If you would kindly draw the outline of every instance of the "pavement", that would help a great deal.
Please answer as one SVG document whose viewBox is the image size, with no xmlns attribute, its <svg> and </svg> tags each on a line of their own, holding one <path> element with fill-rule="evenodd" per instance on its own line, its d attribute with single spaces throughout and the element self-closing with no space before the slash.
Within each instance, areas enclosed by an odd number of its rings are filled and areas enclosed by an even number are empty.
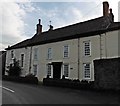
<svg viewBox="0 0 120 106">
<path fill-rule="evenodd" d="M 3 81 L 2 84 L 2 104 L 118 104 L 119 102 L 118 94 L 114 93 L 107 93 L 91 91 L 82 90 L 78 90 L 67 88 L 51 87 L 39 85 L 34 85 L 18 83 L 6 81 Z"/>
</svg>

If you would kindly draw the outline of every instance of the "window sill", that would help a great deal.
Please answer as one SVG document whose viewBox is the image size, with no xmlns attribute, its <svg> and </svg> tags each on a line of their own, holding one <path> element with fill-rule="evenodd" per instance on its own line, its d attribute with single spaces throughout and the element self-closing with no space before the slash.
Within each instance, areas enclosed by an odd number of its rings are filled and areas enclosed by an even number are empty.
<svg viewBox="0 0 120 106">
<path fill-rule="evenodd" d="M 34 59 L 34 61 L 38 61 L 38 59 Z"/>
<path fill-rule="evenodd" d="M 65 79 L 69 79 L 69 77 L 65 77 Z"/>
<path fill-rule="evenodd" d="M 84 58 L 93 57 L 90 55 L 86 55 L 88 56 L 83 56 Z"/>
<path fill-rule="evenodd" d="M 9 60 L 14 60 L 16 58 L 12 58 Z"/>
<path fill-rule="evenodd" d="M 45 59 L 48 60 L 53 60 L 51 59 Z"/>
<path fill-rule="evenodd" d="M 83 80 L 91 80 L 91 78 L 83 78 Z"/>
<path fill-rule="evenodd" d="M 63 59 L 69 59 L 71 57 L 63 57 Z"/>
</svg>

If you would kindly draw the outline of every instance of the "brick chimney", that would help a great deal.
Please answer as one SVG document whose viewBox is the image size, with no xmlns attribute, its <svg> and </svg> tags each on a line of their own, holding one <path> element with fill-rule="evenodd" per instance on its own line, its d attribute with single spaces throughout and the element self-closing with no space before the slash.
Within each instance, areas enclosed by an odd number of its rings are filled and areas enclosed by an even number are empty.
<svg viewBox="0 0 120 106">
<path fill-rule="evenodd" d="M 103 16 L 108 16 L 109 14 L 109 4 L 106 0 L 104 3 L 103 1 Z"/>
<path fill-rule="evenodd" d="M 42 31 L 41 19 L 39 19 L 39 23 L 37 24 L 37 28 L 36 33 L 37 35 L 43 32 Z"/>
</svg>

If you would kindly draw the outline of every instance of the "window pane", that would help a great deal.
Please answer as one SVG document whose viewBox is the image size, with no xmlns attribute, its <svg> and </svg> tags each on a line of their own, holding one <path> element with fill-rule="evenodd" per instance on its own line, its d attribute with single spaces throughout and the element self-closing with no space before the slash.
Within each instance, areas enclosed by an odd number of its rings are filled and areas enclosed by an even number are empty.
<svg viewBox="0 0 120 106">
<path fill-rule="evenodd" d="M 90 74 L 91 70 L 90 72 L 91 68 L 90 70 L 90 64 L 88 63 L 83 65 L 84 67 L 84 78 L 90 78 L 91 77 Z"/>
<path fill-rule="evenodd" d="M 69 65 L 67 64 L 65 65 L 64 66 L 64 73 L 65 77 L 68 77 L 69 71 Z"/>
<path fill-rule="evenodd" d="M 47 75 L 51 76 L 51 65 L 47 65 Z"/>
<path fill-rule="evenodd" d="M 12 50 L 11 53 L 11 59 L 14 58 L 14 54 Z"/>
<path fill-rule="evenodd" d="M 35 48 L 34 51 L 34 59 L 37 59 L 38 57 L 38 48 Z"/>
<path fill-rule="evenodd" d="M 69 57 L 69 46 L 67 45 L 65 46 L 64 47 L 64 57 Z"/>
<path fill-rule="evenodd" d="M 24 54 L 21 54 L 21 67 L 23 67 L 24 63 Z"/>
<path fill-rule="evenodd" d="M 52 49 L 50 48 L 48 48 L 48 59 L 52 59 Z"/>
<path fill-rule="evenodd" d="M 34 75 L 37 75 L 37 65 L 34 65 L 33 67 L 34 71 Z"/>
<path fill-rule="evenodd" d="M 90 50 L 91 46 L 90 48 L 91 44 L 90 46 L 90 41 L 86 41 L 85 43 L 84 41 L 84 54 L 85 56 L 92 55 L 90 54 L 91 52 L 91 48 Z"/>
</svg>

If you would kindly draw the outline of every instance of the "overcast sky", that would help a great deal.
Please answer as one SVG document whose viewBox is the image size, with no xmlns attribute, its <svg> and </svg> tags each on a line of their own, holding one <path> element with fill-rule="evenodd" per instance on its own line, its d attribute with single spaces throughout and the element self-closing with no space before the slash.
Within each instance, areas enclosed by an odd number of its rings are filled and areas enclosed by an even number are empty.
<svg viewBox="0 0 120 106">
<path fill-rule="evenodd" d="M 38 19 L 41 19 L 41 23 L 43 26 L 43 31 L 47 31 L 49 28 L 49 21 L 51 21 L 51 23 L 54 27 L 54 29 L 72 24 L 85 21 L 91 19 L 99 17 L 103 15 L 103 9 L 102 2 L 105 0 L 79 0 L 79 3 L 78 0 L 34 0 L 2 0 L 4 1 L 0 3 L 0 37 L 0 50 L 4 50 L 9 44 L 10 46 L 15 44 L 23 40 L 30 38 L 35 34 L 36 30 L 36 24 L 38 23 Z M 111 9 L 112 7 L 115 18 L 115 21 L 118 21 L 118 1 L 120 0 L 107 0 L 109 3 Z"/>
</svg>

